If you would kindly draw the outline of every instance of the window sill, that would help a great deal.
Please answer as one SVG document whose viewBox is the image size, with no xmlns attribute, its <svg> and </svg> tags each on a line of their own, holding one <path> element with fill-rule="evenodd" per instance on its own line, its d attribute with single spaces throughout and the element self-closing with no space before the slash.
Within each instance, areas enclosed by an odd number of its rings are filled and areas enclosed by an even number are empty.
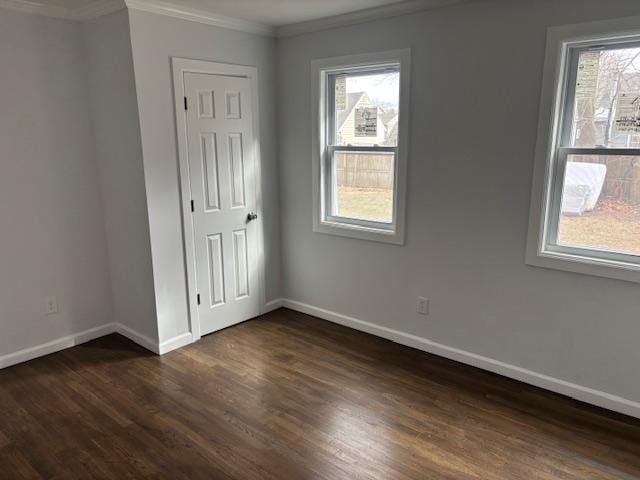
<svg viewBox="0 0 640 480">
<path fill-rule="evenodd" d="M 564 271 L 588 275 L 640 283 L 640 265 L 624 262 L 597 258 L 554 251 L 545 250 L 537 252 L 535 251 L 527 253 L 526 263 L 532 266 Z"/>
<path fill-rule="evenodd" d="M 321 233 L 377 242 L 387 243 L 399 245 L 404 245 L 404 240 L 403 235 L 397 231 L 391 230 L 386 230 L 351 224 L 326 221 L 319 221 L 314 224 L 313 232 Z"/>
</svg>

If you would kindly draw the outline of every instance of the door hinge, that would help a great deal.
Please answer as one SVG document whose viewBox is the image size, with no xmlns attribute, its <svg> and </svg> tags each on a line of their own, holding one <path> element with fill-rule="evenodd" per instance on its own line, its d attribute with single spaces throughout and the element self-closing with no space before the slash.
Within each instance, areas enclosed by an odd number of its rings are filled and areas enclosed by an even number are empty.
<svg viewBox="0 0 640 480">
<path fill-rule="evenodd" d="M 201 294 L 197 294 L 197 304 L 199 305 L 201 304 L 200 295 Z"/>
<path fill-rule="evenodd" d="M 188 101 L 186 95 L 184 98 L 184 108 L 186 112 L 188 109 Z"/>
<path fill-rule="evenodd" d="M 191 212 L 194 212 L 195 210 L 194 206 L 194 202 L 192 199 L 190 203 L 191 207 Z"/>
</svg>

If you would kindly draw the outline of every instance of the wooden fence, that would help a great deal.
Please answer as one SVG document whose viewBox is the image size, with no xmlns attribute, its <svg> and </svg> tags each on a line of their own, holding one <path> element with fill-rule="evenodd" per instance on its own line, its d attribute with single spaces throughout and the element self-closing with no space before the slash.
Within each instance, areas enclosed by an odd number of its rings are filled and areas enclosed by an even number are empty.
<svg viewBox="0 0 640 480">
<path fill-rule="evenodd" d="M 361 188 L 392 189 L 394 181 L 394 157 L 390 154 L 375 154 L 371 155 L 353 154 L 337 154 L 336 159 L 336 170 L 338 186 Z M 607 170 L 602 194 L 603 198 L 610 198 L 634 204 L 640 205 L 640 159 L 621 156 L 575 156 L 570 161 L 606 164 Z"/>
<path fill-rule="evenodd" d="M 607 165 L 607 172 L 601 197 L 614 199 L 637 205 L 640 205 L 640 159 L 635 157 L 623 156 L 577 156 L 570 159 L 573 161 L 603 164 Z"/>
<path fill-rule="evenodd" d="M 361 188 L 392 189 L 394 184 L 394 158 L 393 154 L 374 154 L 370 155 L 354 154 L 344 154 L 340 153 L 336 155 L 336 173 L 338 186 Z"/>
</svg>

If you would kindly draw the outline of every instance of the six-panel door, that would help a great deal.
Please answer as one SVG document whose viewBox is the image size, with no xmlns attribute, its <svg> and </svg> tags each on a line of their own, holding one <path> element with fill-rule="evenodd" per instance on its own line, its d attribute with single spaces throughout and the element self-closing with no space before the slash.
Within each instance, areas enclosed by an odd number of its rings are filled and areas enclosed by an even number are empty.
<svg viewBox="0 0 640 480">
<path fill-rule="evenodd" d="M 187 101 L 187 134 L 190 183 L 194 209 L 193 213 L 195 254 L 197 285 L 200 301 L 198 312 L 203 335 L 259 315 L 260 306 L 258 292 L 257 251 L 258 247 L 257 220 L 249 219 L 256 210 L 256 148 L 253 127 L 253 118 L 250 80 L 246 78 L 207 74 L 185 73 L 184 78 Z"/>
</svg>

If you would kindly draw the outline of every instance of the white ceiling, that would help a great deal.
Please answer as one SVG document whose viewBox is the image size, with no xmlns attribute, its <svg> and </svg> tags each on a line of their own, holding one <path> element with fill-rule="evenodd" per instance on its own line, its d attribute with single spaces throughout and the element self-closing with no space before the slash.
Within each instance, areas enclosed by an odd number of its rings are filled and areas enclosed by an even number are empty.
<svg viewBox="0 0 640 480">
<path fill-rule="evenodd" d="M 401 2 L 404 0 L 168 0 L 167 3 L 190 9 L 197 10 L 215 15 L 221 15 L 272 26 L 278 26 L 323 18 Z M 72 9 L 76 9 L 99 3 L 105 0 L 30 0 L 30 3 L 35 3 L 49 7 L 60 7 Z"/>
</svg>

